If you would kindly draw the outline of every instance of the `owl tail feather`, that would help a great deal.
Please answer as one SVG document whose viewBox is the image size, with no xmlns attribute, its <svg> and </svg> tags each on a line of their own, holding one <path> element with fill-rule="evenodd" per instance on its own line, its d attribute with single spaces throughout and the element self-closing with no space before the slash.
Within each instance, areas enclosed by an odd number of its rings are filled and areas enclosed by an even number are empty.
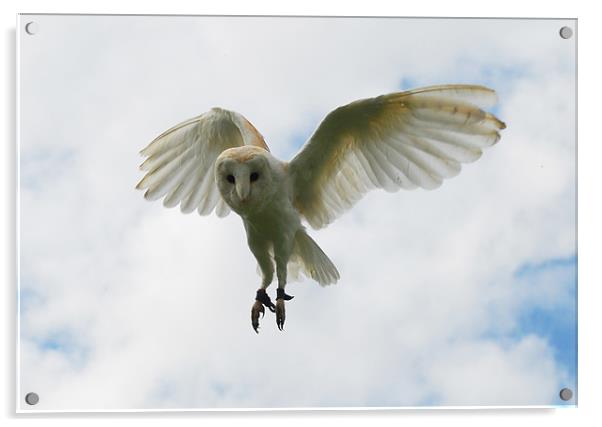
<svg viewBox="0 0 602 427">
<path fill-rule="evenodd" d="M 333 263 L 310 236 L 306 233 L 304 229 L 299 229 L 296 234 L 294 241 L 292 254 L 289 260 L 289 272 L 295 274 L 295 270 L 299 271 L 308 277 L 316 281 L 322 286 L 324 286 L 336 283 L 340 276 L 338 271 Z"/>
</svg>

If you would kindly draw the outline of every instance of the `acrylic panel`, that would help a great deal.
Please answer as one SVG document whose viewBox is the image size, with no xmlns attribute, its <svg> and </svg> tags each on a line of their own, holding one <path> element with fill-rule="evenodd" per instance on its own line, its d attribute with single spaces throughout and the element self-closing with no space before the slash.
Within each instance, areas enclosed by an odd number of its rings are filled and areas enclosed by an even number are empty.
<svg viewBox="0 0 602 427">
<path fill-rule="evenodd" d="M 17 401 L 18 411 L 193 410 L 243 408 L 330 408 L 575 406 L 577 402 L 576 87 L 577 20 L 570 19 L 496 19 L 45 15 L 18 16 L 18 284 Z M 148 145 L 170 128 L 192 118 L 184 124 Z M 266 298 L 256 291 L 268 284 Z"/>
</svg>

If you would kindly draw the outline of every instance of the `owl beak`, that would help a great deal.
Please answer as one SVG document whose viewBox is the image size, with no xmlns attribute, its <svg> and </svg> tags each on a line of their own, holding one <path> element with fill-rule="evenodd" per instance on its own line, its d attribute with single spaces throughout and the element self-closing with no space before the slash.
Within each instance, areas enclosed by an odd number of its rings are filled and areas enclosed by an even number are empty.
<svg viewBox="0 0 602 427">
<path fill-rule="evenodd" d="M 245 202 L 249 197 L 250 193 L 250 187 L 249 183 L 244 182 L 238 183 L 237 181 L 236 190 L 237 194 L 241 202 Z"/>
</svg>

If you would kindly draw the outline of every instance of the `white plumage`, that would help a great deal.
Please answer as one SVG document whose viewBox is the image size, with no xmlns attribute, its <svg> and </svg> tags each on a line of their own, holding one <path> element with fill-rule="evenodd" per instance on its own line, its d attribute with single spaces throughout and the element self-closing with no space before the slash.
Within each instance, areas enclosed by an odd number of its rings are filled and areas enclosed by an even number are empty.
<svg viewBox="0 0 602 427">
<path fill-rule="evenodd" d="M 306 232 L 300 220 L 304 219 L 315 229 L 326 226 L 351 207 L 369 190 L 379 188 L 392 192 L 402 189 L 433 189 L 460 172 L 461 164 L 478 160 L 483 149 L 496 143 L 505 124 L 484 110 L 497 102 L 494 90 L 474 85 L 446 85 L 430 87 L 357 101 L 336 109 L 328 114 L 302 149 L 289 163 L 272 157 L 262 135 L 239 113 L 216 108 L 169 129 L 142 150 L 141 154 L 148 157 L 141 167 L 146 174 L 136 188 L 146 189 L 145 198 L 152 201 L 163 197 L 166 208 L 180 205 L 182 212 L 189 213 L 196 209 L 203 216 L 215 211 L 221 218 L 233 210 L 243 218 L 249 246 L 257 260 L 263 279 L 252 309 L 252 325 L 257 332 L 259 314 L 267 307 L 276 313 L 278 327 L 282 329 L 285 317 L 284 301 L 292 298 L 283 292 L 289 272 L 299 271 L 324 286 L 339 280 L 339 273 L 332 262 Z M 278 279 L 278 295 L 275 307 L 265 291 L 273 279 L 274 269 Z"/>
</svg>

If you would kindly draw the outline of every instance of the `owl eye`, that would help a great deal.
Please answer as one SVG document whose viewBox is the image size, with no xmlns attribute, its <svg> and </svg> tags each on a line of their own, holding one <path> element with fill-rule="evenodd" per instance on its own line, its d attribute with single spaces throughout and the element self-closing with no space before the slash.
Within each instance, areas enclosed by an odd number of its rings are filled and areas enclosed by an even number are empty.
<svg viewBox="0 0 602 427">
<path fill-rule="evenodd" d="M 256 172 L 254 172 L 250 174 L 250 181 L 252 182 L 257 181 L 258 177 L 259 179 L 259 174 Z"/>
<path fill-rule="evenodd" d="M 234 184 L 235 182 L 235 178 L 234 176 L 230 174 L 229 176 L 228 174 L 226 178 L 229 183 Z"/>
</svg>

